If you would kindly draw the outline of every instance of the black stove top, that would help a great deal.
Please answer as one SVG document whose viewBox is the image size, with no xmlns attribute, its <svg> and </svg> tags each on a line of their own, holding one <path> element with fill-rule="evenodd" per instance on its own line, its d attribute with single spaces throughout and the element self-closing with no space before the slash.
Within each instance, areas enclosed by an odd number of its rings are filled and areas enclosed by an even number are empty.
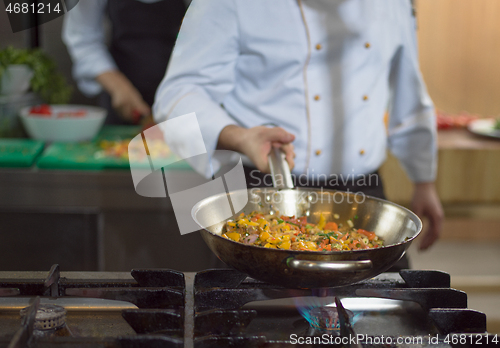
<svg viewBox="0 0 500 348">
<path fill-rule="evenodd" d="M 39 272 L 0 272 L 0 347 L 180 347 L 206 348 L 243 347 L 320 347 L 329 346 L 376 347 L 474 346 L 478 343 L 497 347 L 497 337 L 486 333 L 486 315 L 467 308 L 467 295 L 463 292 L 450 288 L 450 275 L 439 271 L 404 270 L 399 273 L 384 273 L 374 278 L 346 287 L 326 289 L 288 289 L 257 281 L 233 270 L 216 269 L 195 273 L 185 273 L 169 270 L 133 270 L 130 274 L 102 272 L 60 272 L 57 264 L 46 274 Z M 67 309 L 66 323 L 60 328 L 43 331 L 33 330 L 36 309 L 44 304 L 59 305 Z M 338 328 L 317 326 L 324 318 L 310 315 L 320 313 L 336 313 L 336 319 L 327 319 L 327 323 L 335 322 Z M 18 310 L 28 306 L 28 313 L 22 320 Z"/>
</svg>

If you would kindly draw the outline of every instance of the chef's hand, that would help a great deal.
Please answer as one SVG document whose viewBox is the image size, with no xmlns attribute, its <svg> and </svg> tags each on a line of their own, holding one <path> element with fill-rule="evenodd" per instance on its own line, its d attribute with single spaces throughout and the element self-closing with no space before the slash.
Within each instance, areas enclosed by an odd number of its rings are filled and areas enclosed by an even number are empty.
<svg viewBox="0 0 500 348">
<path fill-rule="evenodd" d="M 440 201 L 433 183 L 416 183 L 411 206 L 412 210 L 420 217 L 427 217 L 429 221 L 429 226 L 423 235 L 419 247 L 420 250 L 424 250 L 430 247 L 439 237 L 444 217 L 444 213 Z"/>
<path fill-rule="evenodd" d="M 111 96 L 112 107 L 116 110 L 121 117 L 126 120 L 135 123 L 139 120 L 140 116 L 147 116 L 151 114 L 151 110 L 147 103 L 143 99 L 140 93 L 132 84 L 128 78 L 119 71 L 114 70 L 101 73 L 96 79 Z"/>
<path fill-rule="evenodd" d="M 279 127 L 272 128 L 264 126 L 259 126 L 248 129 L 233 125 L 225 127 L 220 133 L 217 148 L 227 150 L 237 151 L 247 156 L 261 172 L 266 173 L 270 172 L 268 161 L 268 157 L 272 147 L 280 147 L 285 154 L 288 163 L 291 169 L 293 169 L 295 155 L 292 143 L 295 139 L 294 135 Z"/>
</svg>

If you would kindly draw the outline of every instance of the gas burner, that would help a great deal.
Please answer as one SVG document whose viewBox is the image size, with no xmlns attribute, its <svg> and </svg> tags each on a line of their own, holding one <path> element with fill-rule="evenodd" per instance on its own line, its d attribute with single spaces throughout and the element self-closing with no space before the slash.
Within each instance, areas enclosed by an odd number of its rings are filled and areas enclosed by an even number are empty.
<svg viewBox="0 0 500 348">
<path fill-rule="evenodd" d="M 329 307 L 326 306 L 322 307 L 316 307 L 309 311 L 308 321 L 313 328 L 323 331 L 327 331 L 331 333 L 330 331 L 338 332 L 340 328 L 339 314 L 336 307 Z M 355 315 L 350 311 L 346 310 L 350 319 Z"/>
<path fill-rule="evenodd" d="M 324 338 L 365 337 L 356 347 L 373 347 L 370 340 L 379 337 L 412 337 L 437 340 L 440 347 L 452 347 L 444 341 L 451 333 L 482 335 L 482 342 L 497 342 L 499 337 L 486 333 L 486 315 L 467 308 L 467 294 L 451 288 L 449 274 L 436 271 L 403 270 L 399 273 L 385 273 L 357 284 L 327 290 L 309 289 L 289 289 L 257 281 L 233 270 L 212 270 L 185 274 L 170 270 L 134 270 L 130 273 L 114 272 L 82 273 L 78 272 L 59 273 L 58 266 L 53 266 L 48 274 L 41 272 L 0 272 L 0 298 L 4 308 L 0 316 L 0 348 L 15 347 L 54 347 L 123 348 L 132 347 L 213 348 L 240 347 L 291 348 L 303 339 L 305 343 L 304 348 L 316 347 L 315 342 Z M 19 323 L 19 309 L 30 304 L 30 308 L 22 310 L 23 320 Z M 95 304 L 81 311 L 81 303 Z M 67 309 L 54 306 L 54 300 Z M 78 307 L 71 307 L 74 299 L 78 302 Z"/>
<path fill-rule="evenodd" d="M 35 317 L 34 326 L 34 330 L 44 331 L 49 330 L 57 329 L 63 327 L 65 323 L 67 311 L 63 307 L 55 305 L 49 304 L 39 304 Z M 21 309 L 20 314 L 23 320 L 31 307 L 28 307 Z"/>
</svg>

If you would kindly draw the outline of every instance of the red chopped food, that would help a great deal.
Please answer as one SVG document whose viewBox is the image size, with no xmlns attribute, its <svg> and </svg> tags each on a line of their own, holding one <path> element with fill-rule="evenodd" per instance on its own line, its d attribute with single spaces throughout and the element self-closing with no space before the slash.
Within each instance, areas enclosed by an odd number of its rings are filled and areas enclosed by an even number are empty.
<svg viewBox="0 0 500 348">
<path fill-rule="evenodd" d="M 437 125 L 438 129 L 442 130 L 456 128 L 466 128 L 469 123 L 479 118 L 478 115 L 471 114 L 464 112 L 460 114 L 452 114 L 446 113 L 442 111 L 437 111 Z"/>
<path fill-rule="evenodd" d="M 30 110 L 30 114 L 38 116 L 42 116 L 44 117 L 51 116 L 52 112 L 51 108 L 49 105 L 43 104 L 41 105 L 33 106 Z"/>
<path fill-rule="evenodd" d="M 42 105 L 33 106 L 30 110 L 30 114 L 34 116 L 45 117 L 50 117 L 55 113 L 51 106 L 46 104 L 40 104 Z M 56 118 L 72 118 L 85 117 L 88 112 L 84 109 L 78 109 L 74 110 L 58 111 L 56 114 Z"/>
</svg>

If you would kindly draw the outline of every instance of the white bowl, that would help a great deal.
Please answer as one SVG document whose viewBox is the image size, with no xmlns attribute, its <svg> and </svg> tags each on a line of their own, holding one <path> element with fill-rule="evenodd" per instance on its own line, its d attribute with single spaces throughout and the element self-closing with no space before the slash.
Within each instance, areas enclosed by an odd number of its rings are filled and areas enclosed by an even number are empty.
<svg viewBox="0 0 500 348">
<path fill-rule="evenodd" d="M 7 65 L 0 82 L 0 94 L 5 95 L 23 94 L 23 93 L 27 92 L 30 87 L 30 83 L 32 78 L 34 74 L 32 69 L 28 65 L 20 64 Z"/>
<path fill-rule="evenodd" d="M 34 115 L 30 113 L 32 107 L 27 107 L 20 110 L 20 117 L 30 137 L 37 140 L 52 142 L 76 142 L 92 140 L 97 134 L 103 125 L 107 112 L 105 108 L 77 105 L 51 105 L 52 114 L 49 116 L 44 116 Z M 85 116 L 75 117 L 66 117 L 60 118 L 56 117 L 61 113 L 81 111 L 79 110 L 85 110 Z"/>
</svg>

